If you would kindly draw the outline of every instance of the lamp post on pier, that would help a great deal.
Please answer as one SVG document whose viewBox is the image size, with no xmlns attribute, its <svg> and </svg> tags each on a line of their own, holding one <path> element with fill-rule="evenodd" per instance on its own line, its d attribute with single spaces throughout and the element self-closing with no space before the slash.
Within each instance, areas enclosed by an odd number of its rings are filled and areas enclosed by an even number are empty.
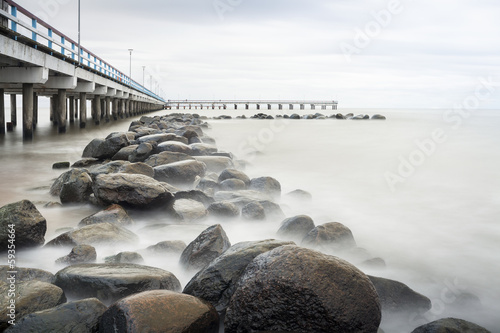
<svg viewBox="0 0 500 333">
<path fill-rule="evenodd" d="M 81 46 L 80 39 L 81 23 L 80 16 L 81 18 L 80 4 L 80 0 L 78 0 L 78 66 L 80 66 L 81 58 Z"/>
<path fill-rule="evenodd" d="M 132 74 L 131 76 L 132 72 L 131 69 L 132 53 L 133 49 L 128 49 L 128 50 L 130 53 L 129 71 L 129 78 L 130 82 L 129 85 L 132 85 Z"/>
</svg>

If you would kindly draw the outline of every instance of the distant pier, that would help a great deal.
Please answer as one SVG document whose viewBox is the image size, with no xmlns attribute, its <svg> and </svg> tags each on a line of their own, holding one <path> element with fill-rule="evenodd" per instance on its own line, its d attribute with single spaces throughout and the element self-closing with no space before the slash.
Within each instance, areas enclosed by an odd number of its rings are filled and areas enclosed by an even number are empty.
<svg viewBox="0 0 500 333">
<path fill-rule="evenodd" d="M 269 110 L 273 109 L 284 110 L 284 109 L 293 110 L 296 108 L 299 110 L 305 110 L 307 105 L 312 110 L 316 110 L 316 108 L 323 110 L 331 109 L 332 110 L 337 110 L 338 101 L 329 101 L 307 100 L 168 100 L 166 104 L 166 109 L 232 109 L 236 110 L 240 108 L 248 110 L 252 105 L 258 110 Z"/>
</svg>

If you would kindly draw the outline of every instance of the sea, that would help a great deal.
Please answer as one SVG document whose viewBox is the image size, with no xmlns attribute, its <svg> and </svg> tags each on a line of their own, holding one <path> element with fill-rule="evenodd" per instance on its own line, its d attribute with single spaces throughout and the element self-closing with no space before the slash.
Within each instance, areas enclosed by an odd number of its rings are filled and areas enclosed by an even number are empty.
<svg viewBox="0 0 500 333">
<path fill-rule="evenodd" d="M 414 313 L 383 319 L 382 326 L 385 332 L 410 332 L 419 325 L 442 318 L 453 317 L 469 320 L 494 332 L 500 332 L 500 132 L 500 110 L 470 110 L 459 112 L 452 109 L 357 109 L 317 110 L 223 110 L 217 109 L 163 110 L 149 115 L 162 115 L 174 112 L 189 112 L 206 116 L 210 127 L 204 132 L 216 140 L 219 150 L 230 152 L 246 166 L 245 171 L 250 177 L 271 176 L 280 181 L 282 188 L 281 206 L 287 217 L 303 214 L 309 215 L 317 225 L 329 222 L 339 222 L 351 229 L 359 249 L 356 254 L 345 255 L 345 259 L 357 265 L 366 259 L 383 258 L 386 267 L 357 266 L 367 274 L 399 281 L 432 300 L 432 309 L 426 313 Z M 89 121 L 87 128 L 79 129 L 78 122 L 68 125 L 67 133 L 59 135 L 50 122 L 47 108 L 41 108 L 38 124 L 33 142 L 23 141 L 21 117 L 15 130 L 0 138 L 0 206 L 25 199 L 32 200 L 48 222 L 47 242 L 69 228 L 75 228 L 81 219 L 96 212 L 98 208 L 88 205 L 78 205 L 46 207 L 46 203 L 59 200 L 47 194 L 50 184 L 64 171 L 52 169 L 52 163 L 62 161 L 77 162 L 88 142 L 97 137 L 104 138 L 111 132 L 126 131 L 131 121 L 140 117 L 124 119 L 95 126 Z M 163 240 L 182 240 L 189 243 L 210 224 L 221 223 L 232 244 L 244 241 L 274 238 L 281 221 L 229 223 L 209 220 L 193 225 L 173 225 L 163 234 L 150 231 L 146 226 L 157 223 L 174 223 L 159 215 L 136 215 L 136 225 L 132 228 L 141 238 L 140 244 L 134 248 L 104 248 L 98 250 L 98 261 L 124 250 L 139 250 Z M 36 267 L 56 273 L 61 267 L 54 263 L 55 259 L 67 254 L 67 250 L 37 250 L 18 252 L 17 265 L 21 267 Z M 276 117 L 283 113 L 303 115 L 321 113 L 327 116 L 338 113 L 379 114 L 386 116 L 386 121 L 365 120 L 309 119 L 294 120 Z M 151 258 L 144 256 L 145 264 L 166 269 L 174 273 L 184 286 L 193 275 L 182 271 L 177 262 L 178 258 Z M 307 191 L 313 196 L 311 201 L 293 201 L 286 194 L 297 189 Z M 251 116 L 260 112 L 272 115 L 275 119 L 236 119 L 237 115 Z M 210 119 L 221 115 L 229 115 L 233 119 Z"/>
</svg>

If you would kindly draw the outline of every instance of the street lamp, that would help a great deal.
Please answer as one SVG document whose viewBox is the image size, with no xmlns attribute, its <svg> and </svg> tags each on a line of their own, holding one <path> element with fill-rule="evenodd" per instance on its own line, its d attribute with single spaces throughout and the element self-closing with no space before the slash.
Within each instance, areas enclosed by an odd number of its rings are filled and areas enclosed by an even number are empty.
<svg viewBox="0 0 500 333">
<path fill-rule="evenodd" d="M 80 35 L 81 28 L 80 19 L 80 12 L 81 14 L 80 7 L 80 0 L 78 0 L 78 66 L 80 66 L 81 58 L 81 52 Z"/>
<path fill-rule="evenodd" d="M 129 77 L 130 83 L 129 83 L 131 86 L 132 82 L 132 77 L 131 73 L 132 75 L 131 67 L 132 53 L 133 49 L 128 49 L 128 50 L 130 53 L 129 74 L 130 72 Z"/>
</svg>

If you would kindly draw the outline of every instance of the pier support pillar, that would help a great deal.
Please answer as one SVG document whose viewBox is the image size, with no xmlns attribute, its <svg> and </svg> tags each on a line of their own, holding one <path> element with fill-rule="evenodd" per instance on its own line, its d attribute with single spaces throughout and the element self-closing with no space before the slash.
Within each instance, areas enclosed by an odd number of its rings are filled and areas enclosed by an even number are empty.
<svg viewBox="0 0 500 333">
<path fill-rule="evenodd" d="M 105 121 L 107 122 L 111 121 L 110 120 L 111 97 L 110 98 L 109 96 L 105 98 Z"/>
<path fill-rule="evenodd" d="M 86 126 L 87 110 L 86 93 L 80 93 L 80 99 L 79 108 L 80 128 L 85 128 Z"/>
<path fill-rule="evenodd" d="M 271 104 L 268 104 L 268 110 L 271 110 L 272 107 Z"/>
<path fill-rule="evenodd" d="M 126 117 L 127 117 L 126 110 L 126 100 L 122 99 L 121 101 L 120 99 L 120 118 L 122 119 Z"/>
<path fill-rule="evenodd" d="M 100 96 L 94 96 L 94 98 L 92 104 L 92 115 L 95 125 L 99 125 L 100 124 L 101 114 L 101 100 Z"/>
<path fill-rule="evenodd" d="M 69 113 L 70 123 L 74 123 L 75 117 L 75 100 L 74 96 L 70 96 L 69 99 Z"/>
<path fill-rule="evenodd" d="M 35 92 L 33 92 L 33 130 L 37 130 L 36 129 L 38 122 L 39 111 L 38 108 L 38 94 Z"/>
<path fill-rule="evenodd" d="M 32 140 L 33 138 L 33 83 L 23 83 L 22 87 L 23 91 L 23 140 Z"/>
<path fill-rule="evenodd" d="M 294 108 L 293 104 L 289 104 L 289 110 L 293 110 Z"/>
<path fill-rule="evenodd" d="M 67 110 L 66 93 L 66 89 L 60 89 L 58 90 L 57 101 L 57 106 L 56 117 L 58 124 L 58 132 L 61 133 L 65 133 L 66 131 L 66 118 Z"/>
<path fill-rule="evenodd" d="M 279 110 L 282 110 L 283 109 L 283 105 L 281 104 L 277 105 L 279 106 Z"/>
<path fill-rule="evenodd" d="M 115 121 L 118 120 L 118 112 L 119 108 L 118 107 L 119 100 L 120 99 L 114 98 L 112 102 L 112 114 L 113 118 Z"/>
<path fill-rule="evenodd" d="M 234 104 L 234 109 L 237 110 L 238 106 L 237 104 Z"/>
<path fill-rule="evenodd" d="M 257 110 L 260 110 L 260 104 L 256 104 Z"/>
<path fill-rule="evenodd" d="M 4 135 L 5 133 L 5 101 L 4 94 L 5 92 L 3 88 L 0 88 L 0 135 Z"/>
<path fill-rule="evenodd" d="M 53 123 L 53 125 L 57 125 L 57 119 L 55 115 L 56 113 L 57 100 L 56 99 L 54 96 L 51 96 L 50 99 L 50 121 L 54 122 Z"/>
<path fill-rule="evenodd" d="M 311 110 L 315 110 L 315 104 L 311 104 Z"/>
<path fill-rule="evenodd" d="M 12 94 L 10 95 L 11 101 L 11 121 L 13 127 L 17 126 L 17 103 L 16 94 Z"/>
</svg>

